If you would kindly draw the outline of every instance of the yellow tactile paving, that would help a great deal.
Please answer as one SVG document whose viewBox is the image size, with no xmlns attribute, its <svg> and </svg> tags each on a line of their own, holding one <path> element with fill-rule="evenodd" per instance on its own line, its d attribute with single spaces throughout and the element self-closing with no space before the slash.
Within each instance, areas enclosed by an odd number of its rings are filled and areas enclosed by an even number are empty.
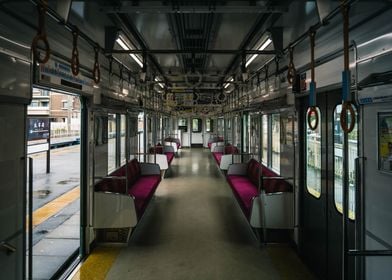
<svg viewBox="0 0 392 280">
<path fill-rule="evenodd" d="M 48 203 L 42 207 L 33 212 L 33 227 L 34 227 L 42 223 L 57 213 L 68 205 L 76 200 L 80 197 L 80 187 L 78 186 Z M 27 216 L 27 222 L 28 220 L 29 216 L 28 218 Z"/>
<path fill-rule="evenodd" d="M 98 247 L 90 254 L 85 262 L 81 266 L 81 267 L 72 278 L 72 280 L 104 280 L 109 271 L 118 255 L 121 249 L 117 247 Z"/>
</svg>

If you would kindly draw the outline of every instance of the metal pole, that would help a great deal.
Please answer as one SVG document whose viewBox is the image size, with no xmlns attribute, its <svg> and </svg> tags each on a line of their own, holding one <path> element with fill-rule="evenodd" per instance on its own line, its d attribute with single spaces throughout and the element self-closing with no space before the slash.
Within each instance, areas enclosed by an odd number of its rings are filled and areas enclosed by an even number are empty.
<svg viewBox="0 0 392 280">
<path fill-rule="evenodd" d="M 348 249 L 348 222 L 349 214 L 348 216 L 349 196 L 349 187 L 348 166 L 349 168 L 348 161 L 348 133 L 344 133 L 343 156 L 343 195 L 342 199 L 343 201 L 343 212 L 342 218 L 343 222 L 342 224 L 343 228 L 342 249 L 342 280 L 348 280 L 348 253 L 347 255 Z"/>
<path fill-rule="evenodd" d="M 28 275 L 28 279 L 33 279 L 33 261 L 32 257 L 33 253 L 33 204 L 33 160 L 30 156 L 28 159 L 29 165 L 29 181 L 28 190 L 29 194 L 28 199 L 28 214 L 29 218 L 28 223 L 28 251 L 29 249 L 28 258 L 28 269 L 29 267 Z"/>
<path fill-rule="evenodd" d="M 50 133 L 49 134 L 49 138 L 47 139 L 48 145 L 48 149 L 46 153 L 46 173 L 50 173 L 50 158 L 51 152 L 50 154 L 51 148 Z M 49 130 L 50 132 L 50 127 Z"/>
</svg>

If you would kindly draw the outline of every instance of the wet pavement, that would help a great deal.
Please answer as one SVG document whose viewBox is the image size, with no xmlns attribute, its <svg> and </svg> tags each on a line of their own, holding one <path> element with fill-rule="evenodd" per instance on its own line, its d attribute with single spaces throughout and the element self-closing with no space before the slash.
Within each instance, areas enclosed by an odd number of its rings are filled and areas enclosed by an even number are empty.
<svg viewBox="0 0 392 280">
<path fill-rule="evenodd" d="M 46 153 L 35 154 L 31 156 L 33 159 L 33 212 L 44 207 L 48 207 L 53 214 L 47 219 L 33 228 L 33 279 L 50 279 L 53 275 L 68 259 L 80 246 L 80 198 L 70 199 L 66 206 L 61 208 L 57 203 L 53 203 L 54 200 L 73 190 L 80 185 L 80 145 L 75 145 L 51 150 L 51 172 L 46 174 Z"/>
</svg>

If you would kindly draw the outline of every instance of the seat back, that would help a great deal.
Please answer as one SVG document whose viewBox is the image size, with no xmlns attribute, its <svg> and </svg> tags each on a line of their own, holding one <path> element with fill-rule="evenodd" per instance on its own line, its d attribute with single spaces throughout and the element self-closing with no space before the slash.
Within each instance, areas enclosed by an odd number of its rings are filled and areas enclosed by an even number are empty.
<svg viewBox="0 0 392 280">
<path fill-rule="evenodd" d="M 257 187 L 259 186 L 260 179 L 262 167 L 260 163 L 254 159 L 250 159 L 250 160 L 247 165 L 247 177 L 251 180 L 253 184 Z"/>
</svg>

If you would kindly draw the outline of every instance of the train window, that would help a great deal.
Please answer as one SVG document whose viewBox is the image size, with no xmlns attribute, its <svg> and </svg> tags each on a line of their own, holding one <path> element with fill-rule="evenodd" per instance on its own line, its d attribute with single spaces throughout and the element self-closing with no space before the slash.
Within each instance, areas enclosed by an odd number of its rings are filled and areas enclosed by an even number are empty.
<svg viewBox="0 0 392 280">
<path fill-rule="evenodd" d="M 334 197 L 335 205 L 338 211 L 342 214 L 343 178 L 343 139 L 344 133 L 341 127 L 340 122 L 340 114 L 342 109 L 342 105 L 340 104 L 335 107 L 334 114 Z M 355 158 L 358 157 L 358 135 L 357 124 L 355 124 L 354 129 L 348 135 L 348 165 L 349 188 L 349 219 L 355 219 Z"/>
<path fill-rule="evenodd" d="M 192 132 L 197 133 L 203 132 L 202 131 L 202 120 L 198 118 L 193 118 L 192 121 Z"/>
<path fill-rule="evenodd" d="M 213 132 L 213 120 L 208 118 L 207 120 L 206 118 L 206 132 Z"/>
<path fill-rule="evenodd" d="M 84 18 L 85 10 L 85 3 L 82 1 L 73 1 L 71 6 L 71 10 L 77 15 L 82 18 Z"/>
<path fill-rule="evenodd" d="M 116 119 L 116 115 L 114 114 L 108 114 L 108 174 L 116 168 Z"/>
<path fill-rule="evenodd" d="M 125 164 L 126 160 L 126 123 L 126 117 L 125 115 L 121 115 L 120 130 L 121 143 L 120 152 L 120 159 L 121 165 L 124 164 Z"/>
<path fill-rule="evenodd" d="M 249 152 L 249 145 L 250 123 L 250 115 L 244 113 L 242 121 L 243 129 L 242 134 L 243 138 L 242 141 L 243 152 L 245 152 L 245 153 Z"/>
<path fill-rule="evenodd" d="M 138 153 L 144 153 L 144 121 L 145 123 L 144 113 L 142 112 L 138 114 Z"/>
<path fill-rule="evenodd" d="M 306 121 L 307 130 L 306 137 L 306 184 L 308 192 L 315 197 L 318 198 L 321 196 L 321 130 L 320 126 L 321 120 L 320 109 L 316 108 L 319 118 L 319 124 L 315 130 L 311 130 L 309 127 L 308 121 Z M 311 119 L 311 123 L 317 120 Z M 307 115 L 309 112 L 308 108 Z"/>
<path fill-rule="evenodd" d="M 274 114 L 271 116 L 272 122 L 272 169 L 276 170 L 279 174 L 280 170 L 280 115 L 278 114 Z"/>
<path fill-rule="evenodd" d="M 184 131 L 182 132 L 187 132 L 187 119 L 185 118 L 179 118 L 178 123 L 178 129 Z"/>
<path fill-rule="evenodd" d="M 266 165 L 268 165 L 268 125 L 268 115 L 263 115 L 262 118 L 262 132 L 261 130 L 262 136 L 262 162 Z"/>
</svg>

